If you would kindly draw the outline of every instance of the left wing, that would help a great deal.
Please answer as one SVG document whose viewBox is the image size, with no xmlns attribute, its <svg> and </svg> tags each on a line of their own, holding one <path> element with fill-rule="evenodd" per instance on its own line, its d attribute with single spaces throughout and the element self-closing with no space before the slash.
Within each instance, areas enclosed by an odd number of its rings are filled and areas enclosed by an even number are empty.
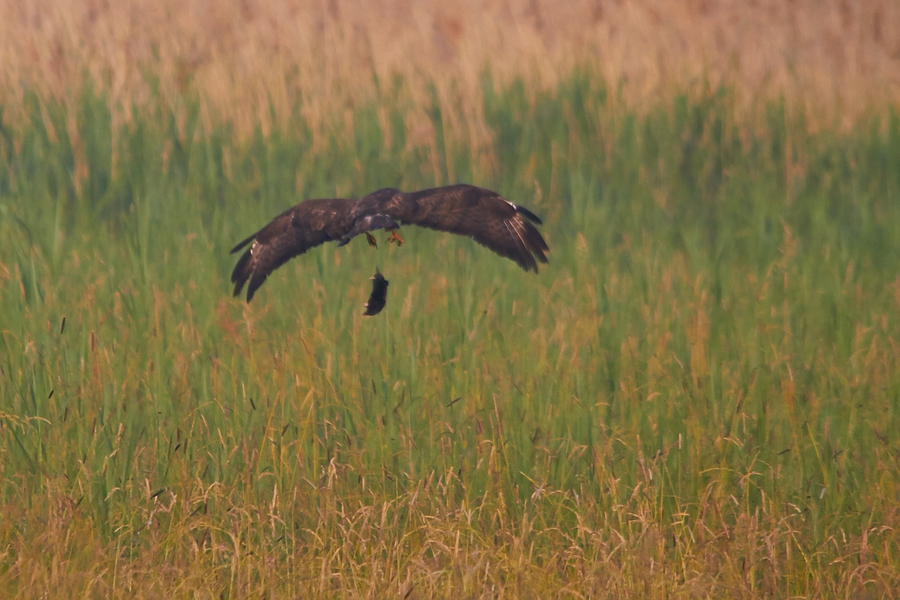
<svg viewBox="0 0 900 600">
<path fill-rule="evenodd" d="M 544 239 L 535 226 L 542 221 L 529 210 L 507 200 L 495 192 L 467 184 L 460 184 L 407 193 L 397 193 L 383 208 L 384 212 L 402 224 L 412 224 L 471 237 L 476 241 L 498 254 L 514 261 L 525 270 L 538 271 L 538 262 L 547 263 L 546 253 L 549 249 Z"/>
</svg>

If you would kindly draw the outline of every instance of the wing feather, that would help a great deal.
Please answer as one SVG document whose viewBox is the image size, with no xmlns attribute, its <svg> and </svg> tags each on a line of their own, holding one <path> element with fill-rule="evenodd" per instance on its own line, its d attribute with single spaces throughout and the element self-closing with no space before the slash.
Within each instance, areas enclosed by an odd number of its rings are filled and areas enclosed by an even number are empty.
<svg viewBox="0 0 900 600">
<path fill-rule="evenodd" d="M 476 241 L 498 254 L 514 261 L 525 270 L 538 270 L 538 262 L 547 263 L 546 253 L 549 249 L 544 239 L 533 223 L 541 224 L 541 220 L 529 210 L 513 203 L 492 191 L 465 184 L 459 184 L 404 194 L 398 194 L 385 206 L 385 212 L 401 223 L 411 224 L 471 237 Z"/>
<path fill-rule="evenodd" d="M 511 222 L 507 220 L 504 223 L 508 232 L 510 233 L 510 237 L 516 246 L 519 256 L 526 256 L 530 259 L 529 266 L 537 271 L 537 266 L 532 255 L 529 251 L 524 239 L 516 226 Z"/>
<path fill-rule="evenodd" d="M 354 201 L 342 199 L 317 199 L 303 202 L 284 212 L 260 230 L 237 245 L 231 252 L 236 252 L 252 241 L 250 247 L 244 251 L 235 266 L 231 276 L 234 289 L 233 295 L 238 296 L 247 284 L 247 303 L 252 299 L 256 291 L 273 271 L 292 258 L 328 241 L 339 239 L 348 232 L 353 223 L 350 217 Z"/>
</svg>

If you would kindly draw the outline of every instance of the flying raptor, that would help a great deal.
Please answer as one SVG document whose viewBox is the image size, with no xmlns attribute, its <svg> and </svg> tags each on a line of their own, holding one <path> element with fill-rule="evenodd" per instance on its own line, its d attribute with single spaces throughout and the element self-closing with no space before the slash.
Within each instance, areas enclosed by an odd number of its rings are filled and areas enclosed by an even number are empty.
<svg viewBox="0 0 900 600">
<path fill-rule="evenodd" d="M 546 263 L 547 244 L 535 226 L 542 221 L 530 211 L 505 199 L 493 191 L 466 184 L 458 184 L 408 193 L 391 188 L 380 189 L 359 199 L 312 199 L 304 201 L 280 214 L 267 225 L 235 246 L 230 252 L 235 253 L 249 245 L 237 262 L 231 276 L 235 296 L 239 296 L 246 283 L 248 303 L 270 273 L 290 259 L 326 242 L 335 241 L 342 246 L 358 235 L 365 234 L 371 245 L 376 243 L 369 231 L 384 229 L 391 232 L 388 242 L 403 243 L 396 230 L 402 225 L 410 224 L 472 237 L 476 241 L 498 254 L 514 261 L 525 270 L 538 270 L 538 262 Z"/>
</svg>

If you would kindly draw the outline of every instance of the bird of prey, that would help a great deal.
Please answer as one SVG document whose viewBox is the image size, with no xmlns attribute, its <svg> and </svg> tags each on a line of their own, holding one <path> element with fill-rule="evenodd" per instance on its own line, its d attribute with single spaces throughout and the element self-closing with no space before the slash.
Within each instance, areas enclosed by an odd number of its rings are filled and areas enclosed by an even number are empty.
<svg viewBox="0 0 900 600">
<path fill-rule="evenodd" d="M 498 254 L 514 261 L 525 270 L 538 270 L 538 262 L 546 263 L 547 244 L 535 226 L 542 221 L 530 211 L 505 199 L 493 191 L 466 184 L 458 184 L 408 193 L 392 188 L 380 189 L 359 199 L 312 199 L 304 201 L 280 214 L 267 225 L 235 246 L 230 252 L 235 253 L 250 244 L 238 260 L 231 275 L 235 296 L 239 295 L 247 283 L 247 303 L 270 273 L 290 259 L 326 242 L 335 241 L 342 246 L 358 235 L 365 234 L 371 245 L 376 243 L 369 231 L 384 229 L 392 232 L 388 242 L 403 243 L 396 230 L 402 225 L 410 224 L 472 237 L 476 241 Z"/>
<path fill-rule="evenodd" d="M 371 279 L 373 283 L 372 291 L 368 300 L 365 305 L 365 310 L 363 314 L 366 316 L 374 316 L 381 312 L 386 304 L 386 294 L 389 283 L 376 267 L 375 275 Z"/>
</svg>

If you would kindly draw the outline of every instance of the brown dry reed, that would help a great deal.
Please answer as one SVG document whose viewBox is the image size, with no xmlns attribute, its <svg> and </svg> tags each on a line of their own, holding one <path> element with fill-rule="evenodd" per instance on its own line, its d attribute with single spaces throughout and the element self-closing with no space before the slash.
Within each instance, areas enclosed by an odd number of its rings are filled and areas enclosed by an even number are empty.
<svg viewBox="0 0 900 600">
<path fill-rule="evenodd" d="M 886 106 L 900 94 L 900 3 L 883 0 L 722 1 L 494 0 L 392 0 L 364 3 L 336 0 L 306 1 L 124 0 L 118 3 L 100 0 L 1 0 L 0 5 L 0 92 L 10 121 L 24 88 L 64 99 L 75 98 L 87 75 L 113 99 L 117 120 L 129 115 L 131 107 L 157 97 L 157 91 L 173 102 L 186 90 L 197 92 L 204 105 L 205 118 L 226 119 L 246 133 L 260 122 L 265 130 L 302 103 L 304 114 L 314 125 L 346 112 L 367 99 L 404 89 L 412 95 L 408 118 L 419 136 L 429 137 L 431 124 L 421 111 L 430 103 L 430 85 L 446 113 L 476 146 L 490 137 L 482 118 L 481 77 L 487 70 L 500 85 L 520 77 L 531 90 L 550 89 L 578 64 L 609 84 L 616 98 L 638 107 L 681 92 L 701 92 L 724 84 L 736 90 L 738 110 L 754 112 L 762 102 L 781 97 L 815 117 L 809 124 L 847 127 L 868 108 Z"/>
</svg>

